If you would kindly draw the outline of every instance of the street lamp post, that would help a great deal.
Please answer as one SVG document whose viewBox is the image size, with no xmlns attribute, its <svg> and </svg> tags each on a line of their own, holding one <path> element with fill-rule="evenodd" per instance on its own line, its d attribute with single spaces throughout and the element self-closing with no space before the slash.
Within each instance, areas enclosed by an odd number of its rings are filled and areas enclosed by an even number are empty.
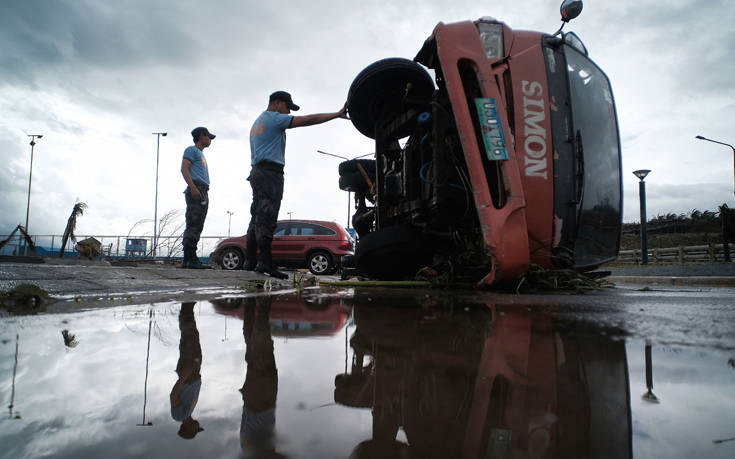
<svg viewBox="0 0 735 459">
<path fill-rule="evenodd" d="M 231 221 L 232 216 L 235 213 L 228 210 L 227 213 L 229 217 L 228 228 L 228 237 L 230 237 Z"/>
<path fill-rule="evenodd" d="M 704 137 L 700 135 L 698 135 L 694 138 L 701 140 L 707 141 L 718 144 L 727 146 L 731 148 L 733 152 L 734 176 L 734 181 L 735 179 L 735 148 L 733 145 Z M 735 189 L 734 187 L 734 191 L 735 193 Z"/>
<path fill-rule="evenodd" d="M 640 229 L 641 241 L 641 263 L 645 265 L 648 263 L 647 243 L 647 235 L 646 198 L 645 185 L 644 178 L 652 171 L 648 170 L 637 170 L 633 172 L 640 180 L 639 185 L 640 215 L 640 219 L 641 225 Z"/>
<path fill-rule="evenodd" d="M 151 134 L 158 136 L 157 137 L 157 143 L 156 166 L 155 195 L 154 214 L 154 224 L 153 241 L 152 254 L 154 258 L 156 257 L 157 247 L 157 207 L 158 185 L 158 175 L 159 161 L 160 139 L 161 136 L 167 136 L 167 132 L 155 132 Z"/>
<path fill-rule="evenodd" d="M 348 191 L 347 220 L 347 224 L 346 228 L 349 229 L 350 227 L 350 222 L 351 200 L 351 193 L 352 192 Z M 318 153 L 339 158 L 349 161 L 349 158 L 343 156 L 325 152 L 317 149 L 317 153 Z M 357 159 L 372 155 L 374 153 L 369 153 L 364 155 L 358 156 L 351 159 Z"/>
<path fill-rule="evenodd" d="M 31 193 L 32 173 L 33 159 L 34 155 L 35 139 L 40 139 L 44 136 L 40 134 L 26 135 L 31 138 L 31 143 L 30 141 L 31 151 L 30 167 L 29 178 L 28 195 L 27 200 L 27 208 L 25 226 L 25 230 L 27 234 L 30 234 L 28 229 L 29 223 L 29 217 L 30 199 Z M 25 246 L 24 244 L 24 254 L 25 252 Z"/>
</svg>

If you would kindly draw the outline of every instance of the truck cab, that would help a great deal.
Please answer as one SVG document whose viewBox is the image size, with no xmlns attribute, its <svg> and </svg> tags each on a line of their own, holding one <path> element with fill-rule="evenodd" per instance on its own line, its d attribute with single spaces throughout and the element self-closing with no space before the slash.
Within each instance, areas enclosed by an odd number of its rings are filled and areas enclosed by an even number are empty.
<svg viewBox="0 0 735 459">
<path fill-rule="evenodd" d="M 621 152 L 615 105 L 609 78 L 590 58 L 582 41 L 573 32 L 552 34 L 515 30 L 492 17 L 471 21 L 437 25 L 413 60 L 392 57 L 376 62 L 364 69 L 353 81 L 348 97 L 348 109 L 354 125 L 362 134 L 375 139 L 375 160 L 352 160 L 340 165 L 340 188 L 356 193 L 353 224 L 360 238 L 355 257 L 356 266 L 370 276 L 389 279 L 413 276 L 424 265 L 478 282 L 479 286 L 511 282 L 520 278 L 532 264 L 548 269 L 592 270 L 618 257 L 622 214 Z M 563 22 L 581 10 L 580 0 L 566 0 L 561 7 Z"/>
</svg>

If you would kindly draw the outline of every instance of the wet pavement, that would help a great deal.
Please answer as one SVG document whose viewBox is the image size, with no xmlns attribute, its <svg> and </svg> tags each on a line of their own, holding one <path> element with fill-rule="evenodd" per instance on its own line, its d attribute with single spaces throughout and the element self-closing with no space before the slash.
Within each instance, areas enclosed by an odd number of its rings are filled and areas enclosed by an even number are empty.
<svg viewBox="0 0 735 459">
<path fill-rule="evenodd" d="M 284 457 L 303 458 L 392 457 L 668 457 L 735 458 L 735 289 L 702 287 L 620 288 L 581 295 L 519 295 L 464 291 L 305 287 L 268 293 L 226 289 L 203 292 L 181 301 L 88 304 L 66 299 L 39 316 L 0 316 L 0 395 L 9 408 L 0 420 L 0 457 Z"/>
</svg>

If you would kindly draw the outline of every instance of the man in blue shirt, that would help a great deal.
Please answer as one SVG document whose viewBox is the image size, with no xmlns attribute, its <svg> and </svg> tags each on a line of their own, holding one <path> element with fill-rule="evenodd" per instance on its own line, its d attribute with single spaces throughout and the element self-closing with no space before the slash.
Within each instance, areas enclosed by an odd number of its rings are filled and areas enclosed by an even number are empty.
<svg viewBox="0 0 735 459">
<path fill-rule="evenodd" d="M 284 91 L 276 91 L 270 95 L 268 108 L 255 120 L 250 133 L 251 163 L 252 168 L 249 179 L 253 192 L 253 199 L 250 210 L 251 218 L 247 233 L 246 247 L 247 251 L 244 269 L 264 273 L 276 278 L 285 279 L 287 275 L 278 271 L 273 263 L 271 253 L 271 245 L 280 207 L 284 184 L 283 170 L 285 162 L 286 129 L 319 124 L 338 118 L 348 119 L 346 112 L 346 106 L 336 112 L 297 116 L 290 115 L 291 110 L 297 111 L 300 107 L 294 103 L 290 94 Z"/>
<path fill-rule="evenodd" d="M 198 127 L 190 131 L 195 144 L 185 149 L 182 160 L 181 171 L 188 188 L 184 191 L 186 203 L 186 228 L 183 235 L 183 243 L 184 259 L 182 267 L 186 269 L 204 269 L 209 267 L 202 264 L 196 254 L 197 247 L 203 227 L 207 212 L 209 203 L 208 199 L 209 179 L 207 163 L 202 150 L 209 147 L 215 135 L 210 133 L 205 127 Z"/>
</svg>

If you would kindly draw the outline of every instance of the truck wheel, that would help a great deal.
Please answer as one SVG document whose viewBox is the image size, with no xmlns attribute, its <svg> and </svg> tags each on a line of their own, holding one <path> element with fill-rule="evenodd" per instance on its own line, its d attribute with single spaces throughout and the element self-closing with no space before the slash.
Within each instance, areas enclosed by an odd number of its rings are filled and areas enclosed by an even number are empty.
<svg viewBox="0 0 735 459">
<path fill-rule="evenodd" d="M 371 179 L 374 179 L 375 175 L 376 167 L 376 160 L 372 159 L 353 159 L 351 160 L 345 161 L 339 164 L 338 169 L 340 176 L 354 173 L 355 172 L 359 173 L 357 166 L 358 164 L 361 165 Z"/>
<path fill-rule="evenodd" d="M 358 269 L 371 277 L 384 280 L 396 280 L 410 278 L 422 267 L 430 264 L 433 258 L 433 254 L 429 246 L 423 243 L 423 239 L 419 231 L 408 225 L 397 225 L 368 233 L 360 239 L 355 254 L 355 263 Z"/>
<path fill-rule="evenodd" d="M 428 72 L 420 65 L 410 60 L 403 58 L 388 58 L 373 63 L 360 72 L 353 81 L 349 90 L 347 102 L 349 114 L 354 126 L 364 135 L 370 138 L 375 138 L 375 127 L 378 122 L 401 112 L 405 96 L 413 100 L 424 100 L 429 101 L 434 90 L 434 83 Z M 401 138 L 409 135 L 410 131 L 405 132 L 401 131 L 394 138 Z M 410 91 L 406 94 L 408 84 L 412 85 Z"/>
<path fill-rule="evenodd" d="M 339 188 L 344 191 L 357 192 L 363 192 L 365 193 L 369 191 L 369 186 L 362 175 L 358 172 L 354 172 L 347 174 L 339 176 Z M 370 180 L 375 180 L 374 175 Z"/>
</svg>

